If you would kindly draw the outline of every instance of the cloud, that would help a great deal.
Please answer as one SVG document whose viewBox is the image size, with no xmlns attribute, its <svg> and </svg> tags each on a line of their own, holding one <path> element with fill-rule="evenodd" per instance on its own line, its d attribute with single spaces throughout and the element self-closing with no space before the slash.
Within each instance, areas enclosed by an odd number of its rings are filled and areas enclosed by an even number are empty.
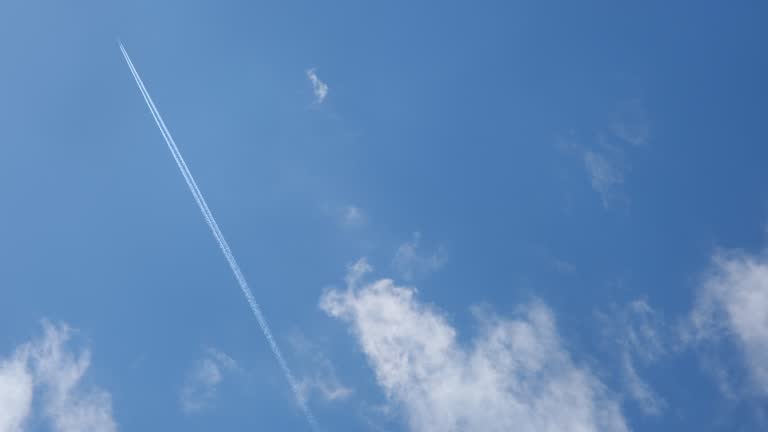
<svg viewBox="0 0 768 432">
<path fill-rule="evenodd" d="M 329 290 L 321 297 L 320 306 L 325 312 L 349 325 L 375 373 L 378 383 L 390 401 L 403 408 L 410 429 L 417 432 L 484 431 L 628 431 L 618 403 L 608 393 L 604 386 L 587 368 L 576 364 L 560 340 L 552 311 L 537 301 L 520 308 L 514 318 L 504 318 L 476 310 L 481 332 L 470 344 L 458 342 L 456 331 L 443 314 L 434 308 L 419 302 L 413 289 L 397 286 L 389 278 L 366 283 L 361 279 L 371 268 L 364 259 L 351 266 L 347 279 L 347 290 Z"/>
<path fill-rule="evenodd" d="M 666 401 L 662 398 L 652 389 L 648 383 L 639 376 L 634 362 L 630 354 L 625 351 L 622 356 L 622 372 L 627 390 L 632 399 L 636 401 L 641 410 L 645 415 L 656 416 L 660 415 L 666 407 Z"/>
<path fill-rule="evenodd" d="M 312 85 L 316 103 L 321 104 L 327 96 L 329 88 L 327 84 L 321 81 L 318 77 L 316 72 L 316 68 L 311 68 L 305 71 L 305 72 Z"/>
<path fill-rule="evenodd" d="M 666 401 L 652 389 L 650 385 L 641 377 L 638 371 L 639 366 L 646 367 L 654 363 L 667 353 L 669 343 L 666 330 L 668 328 L 658 313 L 643 299 L 637 299 L 622 307 L 615 307 L 608 313 L 598 313 L 598 317 L 602 322 L 606 336 L 610 339 L 610 349 L 618 353 L 621 373 L 625 388 L 629 395 L 638 405 L 644 414 L 655 416 L 660 415 L 666 407 Z"/>
<path fill-rule="evenodd" d="M 22 430 L 22 426 L 30 413 L 33 393 L 33 378 L 28 368 L 26 359 L 23 353 L 17 351 L 11 358 L 3 360 L 0 364 L 0 408 L 0 432 L 17 432 Z"/>
<path fill-rule="evenodd" d="M 327 402 L 331 402 L 344 400 L 353 394 L 354 390 L 350 387 L 344 385 L 338 377 L 335 368 L 329 358 L 321 351 L 319 347 L 301 334 L 295 334 L 290 339 L 291 346 L 297 354 L 305 359 L 305 364 L 309 363 L 309 369 L 313 370 L 299 381 L 300 394 L 302 399 L 308 400 L 312 397 L 318 397 Z"/>
<path fill-rule="evenodd" d="M 638 146 L 646 144 L 649 140 L 650 130 L 647 114 L 642 102 L 638 97 L 625 102 L 619 106 L 614 115 L 614 119 L 611 126 L 611 130 L 616 137 L 631 145 Z"/>
<path fill-rule="evenodd" d="M 322 204 L 321 211 L 327 216 L 333 219 L 342 227 L 348 229 L 357 229 L 363 227 L 367 222 L 367 216 L 364 210 L 360 207 L 354 204 L 346 204 L 342 205 L 326 202 Z"/>
<path fill-rule="evenodd" d="M 34 414 L 33 407 L 41 409 L 39 414 L 47 420 L 53 430 L 57 432 L 112 432 L 118 430 L 113 419 L 110 394 L 98 388 L 81 385 L 81 381 L 90 365 L 90 351 L 86 349 L 77 352 L 68 350 L 66 346 L 71 336 L 71 330 L 65 324 L 55 325 L 43 322 L 44 333 L 41 339 L 24 344 L 17 348 L 10 358 L 0 361 L 0 432 L 14 432 L 23 430 L 25 422 Z"/>
<path fill-rule="evenodd" d="M 335 373 L 332 369 L 324 368 L 313 376 L 306 377 L 299 382 L 299 388 L 302 399 L 308 400 L 313 396 L 317 396 L 327 402 L 333 402 L 347 399 L 354 392 L 351 388 L 344 385 L 339 381 Z"/>
<path fill-rule="evenodd" d="M 645 362 L 653 362 L 666 353 L 668 343 L 664 333 L 665 323 L 661 317 L 648 303 L 646 299 L 638 299 L 631 302 L 622 310 L 617 312 L 617 326 L 622 333 L 621 345 Z"/>
<path fill-rule="evenodd" d="M 559 273 L 569 274 L 577 271 L 576 267 L 574 264 L 564 260 L 554 258 L 550 260 L 551 266 Z"/>
<path fill-rule="evenodd" d="M 604 207 L 608 208 L 613 200 L 620 196 L 620 188 L 624 181 L 624 175 L 623 171 L 616 162 L 608 154 L 600 153 L 594 151 L 588 150 L 584 152 L 583 159 L 585 167 L 590 176 L 592 188 L 600 194 Z"/>
<path fill-rule="evenodd" d="M 362 210 L 358 207 L 354 205 L 348 205 L 344 206 L 341 212 L 341 218 L 342 222 L 345 226 L 356 227 L 361 226 L 365 221 L 365 217 Z"/>
<path fill-rule="evenodd" d="M 763 396 L 768 395 L 768 258 L 764 255 L 753 255 L 736 251 L 720 251 L 714 255 L 711 267 L 704 277 L 697 293 L 697 299 L 683 333 L 686 340 L 699 343 L 726 340 L 733 342 L 742 352 L 745 364 L 749 372 L 751 387 Z M 728 376 L 727 371 L 715 371 L 718 376 Z"/>
<path fill-rule="evenodd" d="M 585 144 L 579 144 L 576 139 L 577 135 L 574 131 L 562 138 L 561 146 L 568 150 L 576 152 L 581 159 L 586 172 L 589 176 L 592 187 L 600 196 L 604 207 L 609 208 L 616 205 L 628 204 L 629 200 L 622 191 L 630 166 L 628 162 L 633 149 L 647 144 L 650 136 L 650 128 L 645 109 L 640 98 L 635 98 L 621 103 L 610 115 L 608 121 L 587 134 L 593 137 Z"/>
<path fill-rule="evenodd" d="M 413 236 L 412 240 L 401 245 L 396 252 L 393 261 L 393 265 L 396 271 L 406 280 L 412 280 L 418 277 L 426 275 L 440 269 L 444 264 L 446 259 L 443 252 L 440 248 L 435 252 L 431 254 L 423 254 L 419 252 L 420 233 L 416 232 Z"/>
<path fill-rule="evenodd" d="M 182 389 L 180 398 L 182 409 L 187 413 L 195 413 L 201 411 L 211 404 L 216 398 L 218 388 L 224 378 L 225 373 L 239 370 L 237 363 L 229 356 L 223 352 L 213 348 L 209 348 L 203 357 L 197 361 L 192 370 L 187 377 L 186 381 Z"/>
</svg>

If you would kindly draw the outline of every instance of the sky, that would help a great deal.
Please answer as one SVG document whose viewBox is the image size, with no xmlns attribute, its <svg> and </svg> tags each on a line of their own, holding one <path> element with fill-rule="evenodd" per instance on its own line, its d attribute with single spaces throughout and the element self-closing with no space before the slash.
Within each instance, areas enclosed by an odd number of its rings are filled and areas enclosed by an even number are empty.
<svg viewBox="0 0 768 432">
<path fill-rule="evenodd" d="M 760 431 L 768 427 L 768 144 L 764 124 L 768 97 L 767 6 L 761 1 L 699 2 L 520 1 L 514 2 L 98 1 L 7 0 L 0 5 L 0 419 L 0 432 L 188 430 L 389 431 Z M 291 386 L 171 155 L 117 45 L 123 42 L 208 204 L 267 321 L 295 385 Z"/>
</svg>

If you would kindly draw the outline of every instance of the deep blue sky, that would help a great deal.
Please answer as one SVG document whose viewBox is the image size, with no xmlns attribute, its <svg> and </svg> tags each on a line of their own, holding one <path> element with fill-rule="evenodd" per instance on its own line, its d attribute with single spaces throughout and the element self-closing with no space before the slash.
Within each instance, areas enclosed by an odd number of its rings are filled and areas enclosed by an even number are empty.
<svg viewBox="0 0 768 432">
<path fill-rule="evenodd" d="M 605 386 L 631 430 L 763 430 L 768 387 L 750 373 L 750 355 L 768 351 L 765 323 L 758 324 L 758 348 L 752 349 L 733 328 L 716 344 L 700 345 L 681 336 L 719 251 L 738 249 L 760 261 L 768 222 L 766 129 L 768 9 L 763 2 L 434 2 L 54 1 L 10 0 L 0 6 L 0 257 L 0 359 L 41 334 L 41 318 L 76 328 L 72 350 L 90 349 L 92 360 L 82 385 L 108 390 L 118 430 L 309 430 L 235 282 L 177 170 L 119 52 L 117 38 L 124 43 L 169 126 L 265 312 L 295 374 L 303 380 L 320 375 L 353 393 L 330 401 L 318 391 L 307 400 L 324 430 L 420 430 L 403 398 L 378 382 L 376 364 L 351 326 L 318 307 L 324 292 L 344 289 L 348 266 L 364 256 L 375 269 L 369 281 L 385 278 L 418 289 L 418 302 L 435 308 L 457 332 L 458 344 L 470 348 L 481 332 L 472 305 L 510 319 L 534 298 L 552 310 L 564 351 Z M 638 375 L 666 404 L 659 414 L 645 413 L 628 391 L 621 357 L 606 329 L 637 299 L 653 309 L 664 352 L 635 362 Z M 237 366 L 217 364 L 222 377 L 196 409 L 186 409 L 181 399 L 213 352 L 226 354 Z M 733 371 L 734 387 L 756 388 L 728 396 L 712 362 Z M 306 74 L 311 67 L 329 90 L 319 101 Z M 42 414 L 32 413 L 25 430 L 49 430 Z M 768 293 L 768 279 L 757 279 L 749 292 Z"/>
</svg>

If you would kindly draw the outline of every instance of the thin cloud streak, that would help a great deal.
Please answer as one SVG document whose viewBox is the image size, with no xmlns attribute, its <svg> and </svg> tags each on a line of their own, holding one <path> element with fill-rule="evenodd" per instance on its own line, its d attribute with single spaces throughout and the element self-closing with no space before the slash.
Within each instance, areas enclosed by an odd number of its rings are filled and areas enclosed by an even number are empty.
<svg viewBox="0 0 768 432">
<path fill-rule="evenodd" d="M 276 359 L 294 394 L 296 401 L 313 430 L 319 431 L 319 427 L 307 404 L 301 397 L 300 387 L 289 368 L 273 336 L 269 326 L 233 254 L 196 183 L 161 116 L 153 102 L 130 58 L 122 43 L 119 43 L 119 47 L 132 74 L 175 161 L 188 186 L 231 269 Z"/>
</svg>

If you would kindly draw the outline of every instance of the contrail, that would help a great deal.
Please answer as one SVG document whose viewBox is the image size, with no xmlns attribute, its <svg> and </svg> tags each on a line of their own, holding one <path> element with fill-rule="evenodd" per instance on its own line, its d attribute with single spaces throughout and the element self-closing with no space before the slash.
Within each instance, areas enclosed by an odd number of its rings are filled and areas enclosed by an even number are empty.
<svg viewBox="0 0 768 432">
<path fill-rule="evenodd" d="M 299 406 L 313 431 L 319 431 L 318 425 L 306 402 L 302 396 L 297 382 L 289 368 L 273 336 L 269 326 L 229 246 L 182 156 L 174 140 L 149 94 L 122 43 L 119 42 L 119 47 L 153 117 L 176 163 L 231 269 L 277 361 L 293 392 Z"/>
</svg>

